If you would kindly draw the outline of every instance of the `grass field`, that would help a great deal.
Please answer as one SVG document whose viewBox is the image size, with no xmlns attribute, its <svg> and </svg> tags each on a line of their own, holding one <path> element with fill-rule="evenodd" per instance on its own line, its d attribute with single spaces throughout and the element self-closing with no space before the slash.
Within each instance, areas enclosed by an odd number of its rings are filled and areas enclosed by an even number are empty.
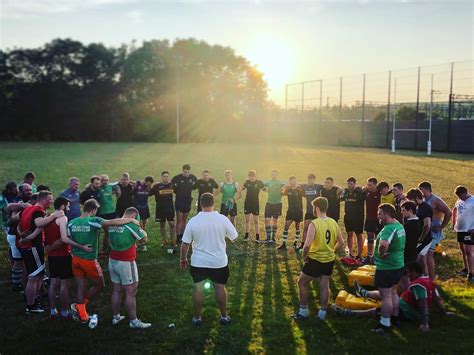
<svg viewBox="0 0 474 355">
<path fill-rule="evenodd" d="M 192 309 L 191 295 L 192 283 L 189 273 L 179 270 L 177 255 L 169 255 L 161 248 L 158 227 L 153 221 L 147 229 L 150 237 L 149 251 L 138 255 L 140 278 L 138 298 L 138 315 L 144 320 L 153 323 L 153 327 L 145 331 L 132 331 L 126 323 L 111 327 L 110 282 L 106 274 L 106 291 L 91 304 L 90 309 L 101 317 L 99 327 L 94 330 L 72 323 L 50 321 L 47 316 L 26 316 L 21 296 L 12 293 L 8 282 L 9 272 L 5 241 L 0 243 L 2 253 L 0 291 L 2 321 L 0 327 L 0 353 L 67 352 L 100 353 L 262 353 L 360 353 L 364 352 L 415 353 L 472 353 L 474 349 L 474 286 L 468 286 L 462 278 L 452 275 L 462 264 L 451 225 L 447 229 L 447 239 L 442 245 L 448 256 L 437 258 L 438 284 L 448 309 L 456 312 L 459 316 L 447 318 L 433 311 L 430 334 L 419 333 L 416 324 L 405 324 L 390 336 L 380 336 L 369 333 L 376 320 L 364 319 L 345 319 L 330 313 L 325 322 L 310 321 L 295 324 L 289 317 L 298 307 L 296 281 L 303 262 L 292 250 L 285 254 L 276 252 L 273 247 L 239 242 L 228 247 L 231 276 L 228 284 L 229 300 L 229 314 L 233 319 L 232 325 L 225 327 L 218 325 L 218 313 L 212 291 L 208 291 L 203 315 L 204 325 L 198 329 L 191 325 Z M 150 174 L 157 178 L 163 169 L 179 174 L 182 163 L 190 163 L 196 176 L 203 168 L 210 168 L 215 178 L 221 181 L 224 169 L 232 169 L 237 181 L 243 181 L 249 169 L 256 169 L 261 179 L 267 179 L 272 168 L 280 169 L 282 179 L 294 173 L 302 183 L 309 172 L 316 172 L 318 182 L 331 175 L 337 184 L 344 185 L 347 177 L 353 175 L 361 182 L 373 175 L 390 183 L 401 181 L 408 190 L 422 180 L 431 180 L 436 192 L 452 207 L 455 200 L 452 191 L 457 184 L 464 184 L 474 191 L 474 155 L 437 155 L 429 158 L 420 153 L 406 152 L 393 155 L 384 150 L 325 147 L 293 146 L 132 144 L 0 143 L 0 185 L 12 180 L 20 181 L 26 171 L 33 170 L 37 175 L 37 183 L 48 184 L 56 195 L 65 188 L 69 176 L 78 176 L 84 184 L 92 174 L 108 173 L 112 180 L 117 179 L 123 171 L 128 171 L 135 180 Z M 341 289 L 348 288 L 346 267 L 337 262 L 331 284 L 332 298 Z M 318 291 L 313 287 L 310 308 L 313 315 L 318 306 Z M 239 201 L 238 231 L 243 235 L 242 201 Z M 154 202 L 150 198 L 151 210 L 154 214 Z M 176 327 L 169 330 L 168 323 L 175 323 Z M 261 209 L 266 199 L 262 192 Z"/>
</svg>

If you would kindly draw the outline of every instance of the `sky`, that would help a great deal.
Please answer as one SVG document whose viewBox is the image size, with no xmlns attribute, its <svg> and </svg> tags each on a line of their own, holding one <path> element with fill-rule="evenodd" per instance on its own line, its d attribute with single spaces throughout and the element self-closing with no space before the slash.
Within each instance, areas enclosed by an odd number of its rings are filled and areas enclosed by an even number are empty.
<svg viewBox="0 0 474 355">
<path fill-rule="evenodd" d="M 279 104 L 284 104 L 285 83 L 323 78 L 336 78 L 342 75 L 349 76 L 372 72 L 386 72 L 390 69 L 407 68 L 473 59 L 474 6 L 472 1 L 375 1 L 366 0 L 352 1 L 221 1 L 107 0 L 0 0 L 0 49 L 19 47 L 38 47 L 55 38 L 71 38 L 85 43 L 100 42 L 111 46 L 154 39 L 196 38 L 214 44 L 229 46 L 261 70 L 269 86 L 269 97 Z"/>
</svg>

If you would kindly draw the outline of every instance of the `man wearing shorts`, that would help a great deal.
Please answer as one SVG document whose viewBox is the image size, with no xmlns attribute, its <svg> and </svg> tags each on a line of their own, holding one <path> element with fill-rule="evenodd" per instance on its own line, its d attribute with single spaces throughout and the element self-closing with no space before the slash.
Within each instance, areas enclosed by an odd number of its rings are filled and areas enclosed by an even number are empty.
<svg viewBox="0 0 474 355">
<path fill-rule="evenodd" d="M 456 202 L 453 212 L 453 219 L 454 229 L 457 234 L 457 238 L 462 254 L 465 268 L 459 273 L 462 275 L 467 277 L 467 281 L 471 283 L 474 282 L 474 252 L 473 248 L 474 242 L 474 196 L 470 195 L 466 187 L 462 186 L 457 186 L 454 192 L 458 199 Z"/>
<path fill-rule="evenodd" d="M 329 287 L 329 283 L 332 273 L 336 255 L 335 252 L 344 244 L 341 232 L 336 221 L 326 215 L 328 204 L 327 198 L 322 197 L 317 197 L 312 203 L 318 219 L 313 220 L 308 228 L 308 232 L 303 249 L 303 256 L 305 263 L 298 279 L 299 299 L 300 304 L 299 311 L 294 315 L 294 319 L 299 320 L 305 320 L 309 318 L 308 301 L 310 290 L 309 286 L 312 281 L 319 278 L 320 290 L 320 307 L 317 318 L 321 320 L 325 320 L 330 292 Z"/>
<path fill-rule="evenodd" d="M 46 217 L 46 210 L 49 208 L 53 201 L 52 193 L 48 191 L 41 191 L 38 195 L 37 204 L 24 209 L 21 214 L 20 224 L 20 228 L 22 232 L 19 242 L 21 256 L 25 266 L 28 276 L 25 292 L 27 305 L 26 312 L 27 314 L 44 312 L 40 304 L 37 304 L 36 299 L 38 292 L 41 287 L 45 270 L 44 257 L 43 234 L 42 228 L 59 217 L 65 216 L 63 211 L 57 211 Z"/>
<path fill-rule="evenodd" d="M 250 222 L 252 218 L 253 220 L 254 228 L 256 236 L 255 237 L 255 242 L 260 242 L 259 227 L 259 193 L 265 186 L 262 181 L 257 179 L 255 170 L 251 170 L 248 174 L 248 179 L 244 183 L 242 189 L 247 191 L 244 203 L 245 227 L 245 234 L 244 241 L 249 241 Z"/>
<path fill-rule="evenodd" d="M 219 187 L 218 192 L 222 193 L 222 197 L 220 210 L 220 214 L 221 214 L 227 217 L 235 227 L 235 221 L 237 214 L 237 206 L 236 201 L 241 198 L 242 192 L 241 185 L 237 182 L 233 182 L 233 174 L 231 170 L 226 170 L 224 173 L 225 178 L 223 182 L 220 183 Z"/>
<path fill-rule="evenodd" d="M 67 237 L 67 224 L 68 220 L 66 216 L 61 216 L 51 222 L 44 228 L 45 242 L 45 250 L 48 256 L 48 267 L 50 279 L 50 284 L 48 292 L 50 309 L 50 315 L 51 319 L 69 319 L 70 315 L 69 310 L 70 305 L 69 290 L 69 281 L 73 278 L 72 269 L 71 245 L 84 250 L 86 252 L 90 252 L 91 248 L 89 246 L 78 244 Z M 56 212 L 62 211 L 67 214 L 69 207 L 69 200 L 61 196 L 54 200 L 54 207 Z M 61 311 L 59 314 L 56 306 L 56 296 L 59 290 L 61 305 Z"/>
<path fill-rule="evenodd" d="M 268 192 L 268 197 L 267 202 L 265 206 L 265 210 L 264 214 L 265 220 L 266 242 L 269 243 L 275 243 L 278 225 L 278 219 L 282 213 L 282 204 L 281 200 L 282 196 L 282 188 L 287 184 L 283 181 L 278 180 L 278 170 L 273 169 L 271 173 L 271 180 L 266 182 L 264 190 Z"/>
<path fill-rule="evenodd" d="M 362 256 L 363 246 L 364 240 L 363 236 L 364 220 L 364 210 L 365 196 L 361 187 L 356 186 L 356 179 L 350 176 L 347 180 L 347 188 L 345 188 L 341 196 L 341 201 L 345 201 L 344 225 L 347 233 L 347 244 L 349 251 L 349 257 L 353 258 L 354 238 L 354 233 L 357 238 L 357 253 L 356 258 L 360 260 Z"/>
<path fill-rule="evenodd" d="M 125 318 L 119 314 L 121 301 L 122 289 L 125 293 L 125 305 L 129 318 L 129 327 L 133 329 L 143 329 L 151 327 L 151 324 L 143 322 L 137 318 L 136 305 L 136 297 L 139 279 L 136 261 L 136 249 L 135 245 L 136 241 L 146 242 L 147 235 L 145 231 L 134 223 L 128 223 L 123 225 L 109 227 L 109 236 L 111 248 L 108 267 L 111 280 L 113 284 L 112 301 L 112 311 L 113 313 L 112 324 L 116 325 Z M 137 208 L 131 207 L 124 212 L 123 218 L 134 219 L 140 217 Z"/>
<path fill-rule="evenodd" d="M 169 244 L 176 248 L 175 231 L 175 212 L 173 202 L 173 194 L 174 192 L 172 183 L 170 181 L 170 175 L 168 171 L 163 171 L 161 174 L 161 182 L 154 184 L 149 193 L 149 196 L 154 196 L 156 204 L 155 219 L 160 225 L 160 231 L 162 238 L 162 245 L 165 246 Z M 170 240 L 168 243 L 166 232 L 166 222 L 168 222 L 169 228 Z"/>
<path fill-rule="evenodd" d="M 289 181 L 289 185 L 284 188 L 281 195 L 287 196 L 288 200 L 288 209 L 286 214 L 285 221 L 284 231 L 282 237 L 282 243 L 278 246 L 277 250 L 286 250 L 286 244 L 287 242 L 289 229 L 294 221 L 295 225 L 295 238 L 293 244 L 293 248 L 297 251 L 300 235 L 300 224 L 303 220 L 303 205 L 302 200 L 304 196 L 304 191 L 297 183 L 296 176 L 290 176 Z"/>
<path fill-rule="evenodd" d="M 324 182 L 324 185 L 321 191 L 321 197 L 325 197 L 328 201 L 329 205 L 327 213 L 327 216 L 334 219 L 338 223 L 340 216 L 340 196 L 343 190 L 340 186 L 334 185 L 334 179 L 331 177 L 327 177 Z"/>
<path fill-rule="evenodd" d="M 428 276 L 434 281 L 436 277 L 435 262 L 434 255 L 436 247 L 444 238 L 443 230 L 451 220 L 452 216 L 452 212 L 445 202 L 438 196 L 432 193 L 432 187 L 430 182 L 424 181 L 418 185 L 418 187 L 422 193 L 425 201 L 427 203 L 431 206 L 433 212 L 432 225 L 431 229 L 433 238 L 427 258 Z"/>
<path fill-rule="evenodd" d="M 225 286 L 229 277 L 228 258 L 226 252 L 226 237 L 234 242 L 238 235 L 234 226 L 228 219 L 214 211 L 214 196 L 210 193 L 204 193 L 201 197 L 202 212 L 190 219 L 184 233 L 180 257 L 180 267 L 185 270 L 188 265 L 187 256 L 190 245 L 192 244 L 191 266 L 190 271 L 194 283 L 193 300 L 195 312 L 191 322 L 197 326 L 202 324 L 201 312 L 204 301 L 204 295 L 203 291 L 206 280 L 208 279 L 214 284 L 215 294 L 221 315 L 219 320 L 222 325 L 230 324 L 231 320 L 227 313 L 227 294 Z"/>
<path fill-rule="evenodd" d="M 311 173 L 308 176 L 308 184 L 302 184 L 301 186 L 305 194 L 306 200 L 306 212 L 304 216 L 304 224 L 302 242 L 303 246 L 305 240 L 307 231 L 310 224 L 312 220 L 316 218 L 312 206 L 312 202 L 315 198 L 320 196 L 323 185 L 315 183 L 316 178 L 315 174 Z"/>
<path fill-rule="evenodd" d="M 375 332 L 384 332 L 391 330 L 391 316 L 396 321 L 399 315 L 399 299 L 397 291 L 397 286 L 401 277 L 405 273 L 404 262 L 404 251 L 406 238 L 404 228 L 395 218 L 396 211 L 393 205 L 389 204 L 381 204 L 378 210 L 378 217 L 383 226 L 383 228 L 377 236 L 374 255 L 376 268 L 374 280 L 374 284 L 380 293 L 381 301 L 381 317 L 379 325 L 372 330 Z"/>
<path fill-rule="evenodd" d="M 199 213 L 201 210 L 200 199 L 203 194 L 205 193 L 209 193 L 214 194 L 215 190 L 218 189 L 219 186 L 215 180 L 211 177 L 210 173 L 211 172 L 207 169 L 203 171 L 200 179 L 197 179 L 193 186 L 193 189 L 198 191 L 197 210 Z"/>
<path fill-rule="evenodd" d="M 177 217 L 176 234 L 177 232 L 177 242 L 180 243 L 183 235 L 189 213 L 191 209 L 192 203 L 192 190 L 195 183 L 197 179 L 195 175 L 191 174 L 191 167 L 188 163 L 182 166 L 182 173 L 173 177 L 171 181 L 173 185 L 175 196 L 175 206 Z"/>
<path fill-rule="evenodd" d="M 151 176 L 146 176 L 143 181 L 137 180 L 134 186 L 134 198 L 133 196 L 134 203 L 134 207 L 138 210 L 140 219 L 141 228 L 145 231 L 147 222 L 150 217 L 150 214 L 148 202 L 149 192 L 150 192 L 154 182 L 154 178 Z"/>
<path fill-rule="evenodd" d="M 379 222 L 377 218 L 377 211 L 380 204 L 381 199 L 381 195 L 377 188 L 377 179 L 374 177 L 372 177 L 367 180 L 367 185 L 363 190 L 365 194 L 366 208 L 366 212 L 365 223 L 364 228 L 367 234 L 367 243 L 368 255 L 364 263 L 369 264 L 373 264 L 373 260 L 374 246 L 375 235 L 380 231 L 381 227 Z"/>
<path fill-rule="evenodd" d="M 68 223 L 68 236 L 75 242 L 82 245 L 90 246 L 90 252 L 74 246 L 72 249 L 72 269 L 76 284 L 77 289 L 76 298 L 77 303 L 71 304 L 72 315 L 83 323 L 87 323 L 89 319 L 86 307 L 89 302 L 103 290 L 104 286 L 104 281 L 102 269 L 97 259 L 98 255 L 98 242 L 100 230 L 111 226 L 122 225 L 129 223 L 134 223 L 139 225 L 139 222 L 131 218 L 124 218 L 109 220 L 105 220 L 96 216 L 97 211 L 100 206 L 95 199 L 91 199 L 84 202 L 83 212 L 80 217 L 73 220 Z M 88 279 L 92 281 L 93 286 L 84 294 L 87 284 Z"/>
<path fill-rule="evenodd" d="M 422 233 L 417 246 L 418 257 L 418 261 L 423 265 L 424 271 L 424 275 L 428 275 L 427 258 L 428 252 L 430 248 L 432 241 L 432 222 L 433 214 L 432 209 L 428 203 L 423 200 L 423 196 L 420 190 L 416 189 L 410 189 L 407 193 L 407 200 L 414 202 L 417 206 L 417 210 L 416 214 L 419 220 L 422 225 Z"/>
</svg>

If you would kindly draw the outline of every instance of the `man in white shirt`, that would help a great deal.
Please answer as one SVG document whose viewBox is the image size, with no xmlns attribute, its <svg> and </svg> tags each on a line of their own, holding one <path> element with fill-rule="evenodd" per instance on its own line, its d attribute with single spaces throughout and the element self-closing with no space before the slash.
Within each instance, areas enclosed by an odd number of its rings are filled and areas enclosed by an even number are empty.
<svg viewBox="0 0 474 355">
<path fill-rule="evenodd" d="M 454 229 L 457 233 L 458 240 L 462 254 L 465 268 L 458 273 L 466 277 L 468 282 L 474 282 L 474 252 L 473 248 L 474 242 L 474 196 L 470 195 L 466 187 L 462 186 L 456 186 L 455 193 L 458 198 L 453 211 L 453 219 Z"/>
<path fill-rule="evenodd" d="M 230 323 L 231 319 L 227 314 L 226 308 L 227 300 L 227 294 L 225 286 L 229 277 L 228 258 L 226 252 L 226 236 L 232 241 L 236 239 L 238 234 L 235 228 L 228 218 L 214 210 L 214 196 L 210 193 L 204 193 L 201 197 L 200 201 L 202 209 L 195 217 L 191 218 L 186 226 L 182 240 L 180 262 L 180 267 L 185 270 L 188 265 L 187 256 L 190 245 L 192 243 L 192 250 L 190 271 L 194 284 L 193 298 L 195 313 L 192 322 L 195 325 L 202 325 L 201 312 L 204 298 L 203 287 L 208 278 L 213 284 L 217 301 L 221 313 L 220 324 L 225 325 Z"/>
</svg>

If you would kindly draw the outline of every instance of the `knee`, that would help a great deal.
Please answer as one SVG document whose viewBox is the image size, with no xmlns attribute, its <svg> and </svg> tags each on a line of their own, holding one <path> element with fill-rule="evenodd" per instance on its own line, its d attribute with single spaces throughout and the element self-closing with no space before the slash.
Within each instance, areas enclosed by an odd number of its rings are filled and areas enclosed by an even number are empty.
<svg viewBox="0 0 474 355">
<path fill-rule="evenodd" d="M 465 246 L 464 249 L 464 251 L 467 257 L 468 255 L 469 257 L 473 255 L 472 250 L 473 249 L 469 246 Z"/>
</svg>

